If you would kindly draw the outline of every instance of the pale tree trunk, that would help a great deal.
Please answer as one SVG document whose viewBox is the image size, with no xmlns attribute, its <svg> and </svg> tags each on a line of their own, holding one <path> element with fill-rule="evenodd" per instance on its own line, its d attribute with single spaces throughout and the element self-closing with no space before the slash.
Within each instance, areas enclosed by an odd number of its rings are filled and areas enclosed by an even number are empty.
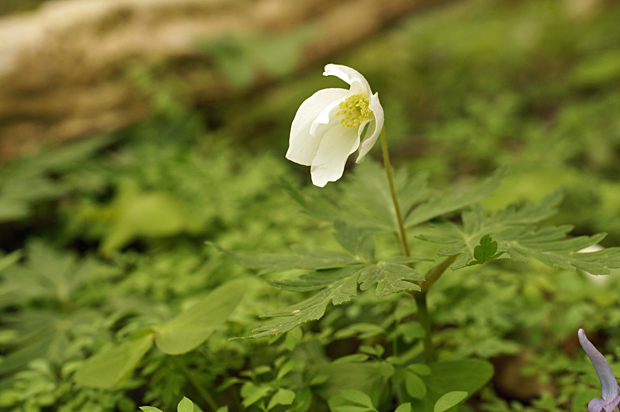
<svg viewBox="0 0 620 412">
<path fill-rule="evenodd" d="M 36 149 L 42 142 L 56 143 L 102 131 L 119 129 L 150 114 L 149 98 L 136 88 L 136 82 L 127 69 L 131 62 L 138 62 L 147 71 L 160 66 L 189 84 L 188 100 L 207 103 L 225 99 L 243 88 L 247 89 L 274 80 L 279 62 L 265 62 L 264 74 L 247 77 L 237 89 L 216 49 L 233 41 L 233 46 L 253 37 L 260 39 L 259 46 L 269 48 L 269 41 L 295 36 L 299 38 L 299 59 L 281 63 L 297 69 L 319 62 L 373 34 L 398 18 L 441 0 L 95 0 L 48 1 L 34 12 L 0 18 L 0 158 L 7 158 Z M 197 39 L 213 47 L 202 54 L 196 46 Z M 208 56 L 210 49 L 216 55 Z"/>
</svg>

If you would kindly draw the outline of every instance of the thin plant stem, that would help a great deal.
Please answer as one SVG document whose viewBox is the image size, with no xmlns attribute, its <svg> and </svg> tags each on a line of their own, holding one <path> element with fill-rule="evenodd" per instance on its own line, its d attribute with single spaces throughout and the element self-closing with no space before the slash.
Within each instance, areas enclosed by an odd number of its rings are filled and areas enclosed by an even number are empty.
<svg viewBox="0 0 620 412">
<path fill-rule="evenodd" d="M 398 225 L 398 230 L 400 245 L 403 256 L 410 257 L 410 249 L 408 244 L 403 220 L 395 188 L 389 155 L 386 136 L 385 129 L 382 129 L 381 136 L 381 143 L 382 147 L 384 164 L 389 184 Z M 425 332 L 424 343 L 424 355 L 426 364 L 434 361 L 434 350 L 431 337 L 431 328 L 430 321 L 426 299 L 426 295 L 428 288 L 422 289 L 419 293 L 414 292 L 413 294 L 418 310 L 418 318 Z M 422 288 L 425 286 L 420 282 L 415 282 Z"/>
<path fill-rule="evenodd" d="M 403 220 L 398 200 L 394 183 L 391 165 L 389 155 L 386 136 L 385 129 L 382 129 L 381 134 L 381 141 L 384 164 L 390 188 L 392 199 L 394 205 L 398 226 L 398 235 L 403 256 L 408 257 L 410 256 L 410 252 Z"/>
<path fill-rule="evenodd" d="M 429 364 L 434 362 L 434 348 L 432 343 L 431 330 L 430 318 L 428 312 L 428 308 L 426 298 L 428 293 L 424 292 L 420 292 L 418 293 L 414 293 L 414 299 L 415 299 L 418 311 L 418 318 L 423 329 L 425 333 L 424 338 L 424 355 L 425 363 Z"/>
<path fill-rule="evenodd" d="M 455 260 L 457 256 L 450 256 L 427 272 L 425 279 L 421 287 L 421 292 L 413 294 L 418 308 L 418 316 L 422 327 L 425 332 L 424 341 L 424 353 L 425 363 L 432 363 L 434 360 L 434 348 L 432 343 L 430 318 L 428 312 L 428 306 L 426 300 L 428 291 L 431 287 Z"/>
<path fill-rule="evenodd" d="M 445 271 L 455 260 L 457 256 L 450 256 L 440 263 L 428 271 L 425 277 L 425 281 L 422 285 L 421 293 L 426 293 L 430 288 L 439 278 Z"/>
<path fill-rule="evenodd" d="M 183 371 L 186 376 L 190 382 L 194 387 L 201 397 L 209 406 L 212 411 L 216 411 L 218 409 L 218 405 L 208 391 L 204 387 L 194 373 L 181 361 L 175 361 L 175 362 Z"/>
</svg>

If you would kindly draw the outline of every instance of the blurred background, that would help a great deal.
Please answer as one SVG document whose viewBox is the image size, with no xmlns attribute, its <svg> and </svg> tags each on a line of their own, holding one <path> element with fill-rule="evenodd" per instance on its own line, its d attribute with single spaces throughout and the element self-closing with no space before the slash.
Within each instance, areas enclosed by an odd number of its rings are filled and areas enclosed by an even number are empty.
<svg viewBox="0 0 620 412">
<path fill-rule="evenodd" d="M 283 0 L 132 0 L 6 1 L 0 7 L 0 157 L 7 166 L 24 156 L 41 155 L 68 142 L 102 142 L 92 153 L 100 158 L 140 139 L 187 147 L 196 144 L 226 144 L 251 157 L 272 153 L 285 168 L 307 176 L 305 169 L 280 161 L 286 149 L 290 123 L 299 104 L 319 88 L 345 86 L 337 79 L 322 78 L 322 67 L 330 62 L 350 65 L 363 73 L 380 96 L 386 111 L 386 125 L 396 161 L 416 170 L 429 169 L 437 182 L 446 183 L 486 174 L 503 164 L 514 165 L 505 190 L 498 198 L 501 203 L 539 197 L 560 185 L 569 184 L 575 221 L 582 232 L 604 230 L 611 233 L 611 239 L 620 240 L 618 169 L 620 130 L 618 85 L 620 80 L 620 30 L 616 24 L 620 11 L 616 2 L 608 0 L 472 1 L 403 0 L 391 2 L 306 0 L 294 3 Z M 6 199 L 6 187 L 0 193 Z"/>
<path fill-rule="evenodd" d="M 18 253 L 20 272 L 3 271 L 0 287 L 0 325 L 9 332 L 0 333 L 0 407 L 29 404 L 32 410 L 48 410 L 56 402 L 69 410 L 131 410 L 132 402 L 159 400 L 172 409 L 189 384 L 154 354 L 146 360 L 150 388 L 137 390 L 137 379 L 111 394 L 76 392 L 69 379 L 76 366 L 105 343 L 128 336 L 153 319 L 170 318 L 188 298 L 245 272 L 203 246 L 206 240 L 249 253 L 283 251 L 291 244 L 334 246 L 330 228 L 302 216 L 279 182 L 283 176 L 301 186 L 310 184 L 309 168 L 285 161 L 290 125 L 298 106 L 318 89 L 347 86 L 340 80 L 321 76 L 325 63 L 347 64 L 361 72 L 379 94 L 386 114 L 386 129 L 394 164 L 411 172 L 430 171 L 432 187 L 460 190 L 506 164 L 510 170 L 496 194 L 483 203 L 489 210 L 540 199 L 564 184 L 567 196 L 551 224 L 574 224 L 573 236 L 608 232 L 602 246 L 620 246 L 620 3 L 612 0 L 51 0 L 0 0 L 0 250 Z M 483 287 L 458 272 L 437 287 L 435 307 L 445 357 L 476 356 L 495 360 L 497 394 L 509 400 L 543 399 L 536 410 L 563 411 L 574 393 L 563 394 L 562 376 L 575 355 L 577 327 L 587 322 L 604 333 L 591 339 L 612 354 L 620 329 L 620 301 L 610 285 L 620 286 L 612 276 L 608 287 L 590 283 L 570 271 L 555 272 L 530 262 L 519 279 L 490 275 Z M 242 335 L 256 323 L 256 315 L 278 309 L 297 300 L 257 282 L 235 320 L 237 329 L 215 341 L 203 378 L 212 385 L 228 370 L 240 368 L 258 344 L 227 343 L 227 337 Z M 487 391 L 485 399 L 498 411 L 511 409 Z M 54 379 L 41 364 L 28 366 L 33 359 L 43 359 Z M 230 359 L 231 364 L 214 368 L 220 359 Z M 518 375 L 524 365 L 530 367 L 530 375 Z M 381 160 L 378 146 L 369 158 Z M 31 375 L 14 375 L 30 367 Z M 358 305 L 375 306 L 369 298 Z M 50 276 L 44 268 L 60 268 Z"/>
</svg>

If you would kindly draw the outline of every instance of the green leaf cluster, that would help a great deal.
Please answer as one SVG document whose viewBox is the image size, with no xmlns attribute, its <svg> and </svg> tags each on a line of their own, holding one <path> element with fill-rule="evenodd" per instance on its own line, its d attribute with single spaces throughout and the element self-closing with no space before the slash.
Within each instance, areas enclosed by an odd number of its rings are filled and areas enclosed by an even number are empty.
<svg viewBox="0 0 620 412">
<path fill-rule="evenodd" d="M 98 136 L 72 145 L 68 148 L 46 151 L 18 162 L 5 164 L 0 167 L 2 178 L 0 185 L 0 222 L 8 222 L 21 221 L 30 217 L 37 207 L 56 199 L 69 191 L 68 185 L 53 179 L 52 174 L 61 172 L 65 173 L 79 168 L 80 162 L 90 157 L 100 149 L 111 143 L 111 139 L 106 136 Z"/>
<path fill-rule="evenodd" d="M 510 259 L 523 262 L 532 257 L 551 267 L 570 269 L 577 268 L 598 275 L 609 274 L 609 268 L 620 268 L 620 248 L 609 248 L 595 252 L 579 253 L 584 249 L 597 244 L 604 238 L 605 234 L 567 238 L 567 234 L 573 227 L 569 225 L 539 228 L 534 224 L 552 215 L 562 198 L 562 191 L 556 191 L 538 203 L 531 203 L 518 209 L 514 204 L 493 214 L 487 214 L 481 206 L 475 206 L 471 209 L 462 213 L 462 227 L 449 221 L 435 226 L 438 236 L 423 236 L 419 238 L 447 245 L 437 253 L 443 256 L 458 256 L 451 268 L 456 269 L 496 258 L 505 253 Z M 494 253 L 499 250 L 499 254 Z"/>
<path fill-rule="evenodd" d="M 489 381 L 493 374 L 493 367 L 489 362 L 480 360 L 444 361 L 428 365 L 417 363 L 403 363 L 406 354 L 401 357 L 388 357 L 386 361 L 350 362 L 336 362 L 316 368 L 326 376 L 328 386 L 319 388 L 318 392 L 328 400 L 331 410 L 338 411 L 368 411 L 387 410 L 385 393 L 378 389 L 389 381 L 403 390 L 402 403 L 396 407 L 404 410 L 424 412 L 444 411 L 463 401 L 471 394 L 477 391 Z"/>
<path fill-rule="evenodd" d="M 412 281 L 384 275 L 378 265 L 397 253 L 392 233 L 397 229 L 382 171 L 367 162 L 319 192 L 290 190 L 307 213 L 329 223 L 320 226 L 298 216 L 273 182 L 293 166 L 271 156 L 256 156 L 267 143 L 280 158 L 298 103 L 329 83 L 341 88 L 341 80 L 321 78 L 317 66 L 299 81 L 289 76 L 278 88 L 259 90 L 199 115 L 174 98 L 196 85 L 170 75 L 166 66 L 157 75 L 174 79 L 167 85 L 153 83 L 149 73 L 134 73 L 138 89 L 152 99 L 158 117 L 98 141 L 86 139 L 66 152 L 44 149 L 35 157 L 4 164 L 0 169 L 1 248 L 11 253 L 0 258 L 0 357 L 0 409 L 11 411 L 133 411 L 145 403 L 169 412 L 177 409 L 182 393 L 191 398 L 194 409 L 233 410 L 325 410 L 345 407 L 382 411 L 441 410 L 454 404 L 465 391 L 475 398 L 455 408 L 502 412 L 584 410 L 589 399 L 600 396 L 599 382 L 586 357 L 575 350 L 575 329 L 584 326 L 598 333 L 600 351 L 613 354 L 620 320 L 615 249 L 580 255 L 577 248 L 597 242 L 609 247 L 620 240 L 618 165 L 619 132 L 618 53 L 620 8 L 612 2 L 598 2 L 595 8 L 547 0 L 451 5 L 415 16 L 349 53 L 342 61 L 364 73 L 384 104 L 398 188 L 415 256 L 435 256 L 438 250 L 459 259 L 460 270 L 446 273 L 432 288 L 433 336 L 441 359 L 493 358 L 499 378 L 480 391 L 445 381 L 435 385 L 419 362 L 424 329 L 415 321 L 416 309 L 409 295 L 384 290 L 379 301 L 376 287 Z M 246 294 L 226 323 L 196 349 L 174 356 L 148 349 L 132 374 L 110 390 L 78 386 L 73 379 L 89 357 L 128 344 L 100 374 L 114 380 L 130 368 L 145 346 L 153 347 L 154 330 L 172 321 L 171 331 L 198 341 L 204 329 L 188 327 L 202 312 L 175 325 L 172 319 L 193 309 L 212 288 L 248 273 L 201 246 L 207 239 L 227 249 L 257 254 L 300 242 L 306 247 L 255 266 L 272 283 L 282 282 L 291 293 L 279 293 L 245 276 Z M 274 35 L 224 38 L 207 47 L 211 63 L 229 83 L 248 84 L 257 76 L 284 77 L 298 62 L 302 34 L 279 39 Z M 329 302 L 356 298 L 327 310 L 320 321 L 265 340 L 227 340 L 249 334 L 261 313 L 275 313 L 343 281 Z M 537 199 L 566 183 L 566 201 L 548 226 L 540 223 L 556 211 L 551 201 L 536 211 Z M 498 186 L 471 185 L 472 175 L 483 175 L 508 162 L 511 171 Z M 215 401 L 212 408 L 191 382 L 191 375 Z M 500 378 L 508 373 L 526 384 L 516 388 Z M 364 282 L 347 268 L 370 268 Z M 342 261 L 325 250 L 340 244 Z M 413 262 L 419 274 L 433 263 Z M 583 271 L 611 274 L 594 280 Z M 295 271 L 276 278 L 271 273 L 279 269 Z M 447 187 L 454 189 L 442 194 L 428 187 Z M 507 259 L 529 260 L 522 264 L 508 264 Z M 480 374 L 478 364 L 465 367 Z M 576 225 L 572 232 L 559 221 Z M 504 208 L 511 201 L 523 207 Z M 610 232 L 606 239 L 593 233 Z"/>
<path fill-rule="evenodd" d="M 134 339 L 101 351 L 85 362 L 75 375 L 75 381 L 79 384 L 84 386 L 102 388 L 111 388 L 117 385 L 129 375 L 136 367 L 142 358 L 151 348 L 154 341 L 159 350 L 168 355 L 178 355 L 186 353 L 201 345 L 218 328 L 222 326 L 242 298 L 244 291 L 244 280 L 234 280 L 216 288 L 199 300 L 190 308 L 176 317 L 158 326 L 153 327 L 151 331 L 143 331 Z"/>
<path fill-rule="evenodd" d="M 295 291 L 311 291 L 320 290 L 317 294 L 299 303 L 280 311 L 267 313 L 262 317 L 277 317 L 282 319 L 275 322 L 268 323 L 254 330 L 253 338 L 262 337 L 286 332 L 305 322 L 320 319 L 324 314 L 329 303 L 336 305 L 348 302 L 357 295 L 358 286 L 363 291 L 374 287 L 376 297 L 380 298 L 397 292 L 420 290 L 420 286 L 414 282 L 424 281 L 424 277 L 411 267 L 406 265 L 422 259 L 398 257 L 374 262 L 374 239 L 371 232 L 349 226 L 342 221 L 336 221 L 334 227 L 336 240 L 350 253 L 342 253 L 321 249 L 308 249 L 301 247 L 294 247 L 295 255 L 269 254 L 253 256 L 224 249 L 214 244 L 213 246 L 244 266 L 259 270 L 259 274 L 264 274 L 299 269 L 311 271 L 293 280 L 272 280 L 267 283 L 284 290 Z"/>
<path fill-rule="evenodd" d="M 398 229 L 394 207 L 392 203 L 389 186 L 383 170 L 378 164 L 368 161 L 357 166 L 354 178 L 346 178 L 341 185 L 341 191 L 320 196 L 307 193 L 297 193 L 289 184 L 287 188 L 292 197 L 302 206 L 304 212 L 313 217 L 330 221 L 340 220 L 352 227 L 366 229 L 375 233 L 396 233 Z M 404 170 L 397 170 L 394 179 L 401 210 L 403 211 L 405 226 L 409 229 L 442 216 L 448 215 L 489 197 L 499 185 L 506 170 L 500 169 L 489 178 L 462 192 L 448 195 L 429 189 L 427 172 L 411 176 Z"/>
</svg>

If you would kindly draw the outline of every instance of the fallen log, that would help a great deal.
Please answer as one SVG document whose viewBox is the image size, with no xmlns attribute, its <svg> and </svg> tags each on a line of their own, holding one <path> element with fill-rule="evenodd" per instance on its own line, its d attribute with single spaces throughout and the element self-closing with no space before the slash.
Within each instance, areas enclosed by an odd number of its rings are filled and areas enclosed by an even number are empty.
<svg viewBox="0 0 620 412">
<path fill-rule="evenodd" d="M 187 98 L 202 104 L 219 101 L 237 93 L 273 80 L 286 73 L 319 62 L 324 63 L 329 56 L 355 44 L 406 14 L 442 0 L 296 0 L 60 0 L 47 2 L 31 13 L 4 17 L 0 21 L 0 160 L 38 149 L 42 143 L 58 143 L 99 132 L 121 128 L 149 115 L 151 108 L 148 95 L 140 90 L 130 68 L 136 65 L 147 71 L 163 67 L 166 73 L 181 77 L 191 86 Z M 251 62 L 249 69 L 238 62 Z M 269 53 L 279 58 L 271 59 Z"/>
</svg>

